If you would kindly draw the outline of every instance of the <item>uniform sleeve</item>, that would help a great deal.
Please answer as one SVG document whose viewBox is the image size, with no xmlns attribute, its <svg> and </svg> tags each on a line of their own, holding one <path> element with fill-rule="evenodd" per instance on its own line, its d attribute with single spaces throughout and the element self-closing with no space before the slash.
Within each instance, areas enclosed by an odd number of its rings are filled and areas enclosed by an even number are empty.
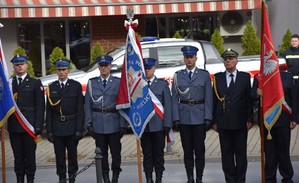
<svg viewBox="0 0 299 183">
<path fill-rule="evenodd" d="M 53 120 L 52 116 L 53 114 L 51 105 L 48 99 L 48 95 L 47 97 L 46 110 L 46 127 L 47 133 L 51 133 L 52 131 L 52 120 Z M 48 86 L 49 88 L 51 87 L 49 86 Z"/>
<path fill-rule="evenodd" d="M 84 98 L 82 92 L 82 86 L 79 82 L 77 88 L 77 118 L 76 127 L 76 131 L 81 131 L 79 132 L 83 131 L 84 127 Z"/>
<path fill-rule="evenodd" d="M 213 119 L 212 114 L 213 116 L 213 91 L 211 83 L 211 81 L 209 73 L 208 72 L 207 80 L 206 78 L 205 85 L 205 109 L 204 107 L 205 111 L 205 120 L 209 120 L 212 121 Z"/>
<path fill-rule="evenodd" d="M 173 111 L 172 115 L 173 119 L 171 120 L 175 121 L 179 120 L 178 102 L 178 95 L 176 90 L 175 81 L 174 83 L 175 75 L 173 78 L 172 88 L 171 92 L 172 90 L 172 113 Z M 175 74 L 176 76 L 176 73 Z"/>
<path fill-rule="evenodd" d="M 292 112 L 291 121 L 297 122 L 298 125 L 299 123 L 298 116 L 299 108 L 298 110 L 299 104 L 298 106 L 299 102 L 299 99 L 298 94 L 299 94 L 296 88 L 298 88 L 298 86 L 296 87 L 294 83 L 294 80 L 291 74 L 289 74 L 289 78 L 291 85 L 291 94 L 292 104 L 291 109 L 292 107 Z M 296 83 L 299 84 L 299 82 Z"/>
<path fill-rule="evenodd" d="M 247 122 L 253 122 L 253 103 L 251 97 L 251 79 L 249 74 L 247 74 L 247 86 L 246 90 L 248 106 L 248 115 Z"/>
<path fill-rule="evenodd" d="M 170 90 L 168 84 L 168 82 L 163 81 L 164 85 L 163 90 L 164 109 L 164 127 L 172 127 L 172 104 Z"/>
<path fill-rule="evenodd" d="M 45 103 L 44 93 L 44 89 L 40 80 L 35 81 L 37 82 L 35 90 L 35 123 L 35 129 L 39 128 L 40 129 L 42 130 L 43 129 L 44 121 Z"/>
<path fill-rule="evenodd" d="M 91 83 L 90 79 L 89 81 L 86 88 L 85 99 L 85 126 L 86 127 L 92 126 L 92 104 L 89 88 L 89 86 Z"/>
</svg>

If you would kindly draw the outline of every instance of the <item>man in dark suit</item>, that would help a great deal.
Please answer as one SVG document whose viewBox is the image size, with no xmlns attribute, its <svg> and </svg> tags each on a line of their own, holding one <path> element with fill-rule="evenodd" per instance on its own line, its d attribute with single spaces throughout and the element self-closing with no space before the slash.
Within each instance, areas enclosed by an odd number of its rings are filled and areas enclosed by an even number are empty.
<svg viewBox="0 0 299 183">
<path fill-rule="evenodd" d="M 251 86 L 250 79 L 250 75 L 247 73 L 238 71 L 236 68 L 238 61 L 238 53 L 231 49 L 226 49 L 222 55 L 226 72 L 217 73 L 215 74 L 213 83 L 214 89 L 214 109 L 213 113 L 214 121 L 213 127 L 219 134 L 220 143 L 222 158 L 222 167 L 225 177 L 226 183 L 245 183 L 247 167 L 247 141 L 248 131 L 253 125 L 253 110 L 250 95 Z"/>
<path fill-rule="evenodd" d="M 103 177 L 104 183 L 110 183 L 109 174 L 108 152 L 108 148 L 110 148 L 112 159 L 112 166 L 111 168 L 113 172 L 112 183 L 118 183 L 119 175 L 122 170 L 120 166 L 121 164 L 121 139 L 125 132 L 125 130 L 128 126 L 124 119 L 120 115 L 116 108 L 116 102 L 118 94 L 118 90 L 120 82 L 120 79 L 116 77 L 110 75 L 110 71 L 112 67 L 111 63 L 113 59 L 112 57 L 107 55 L 108 56 L 100 56 L 95 59 L 98 63 L 100 72 L 100 77 L 91 78 L 88 82 L 87 89 L 85 97 L 85 125 L 89 132 L 95 140 L 96 146 L 100 148 L 103 157 L 102 162 Z"/>
<path fill-rule="evenodd" d="M 283 183 L 293 183 L 292 176 L 293 178 L 294 173 L 290 157 L 290 146 L 291 130 L 295 128 L 298 121 L 298 94 L 296 90 L 292 74 L 288 72 L 280 72 L 281 80 L 284 92 L 285 103 L 283 103 L 283 108 L 279 117 L 277 121 L 271 129 L 271 133 L 272 139 L 270 140 L 264 139 L 265 165 L 265 177 L 266 183 L 277 183 L 276 173 L 278 168 L 283 179 L 282 180 Z M 259 99 L 258 84 L 257 75 L 254 80 L 254 81 L 251 93 L 252 98 L 256 101 L 260 100 Z M 265 138 L 268 132 L 265 129 Z"/>
<path fill-rule="evenodd" d="M 56 67 L 56 72 L 59 79 L 50 84 L 47 88 L 47 106 L 46 117 L 48 140 L 54 144 L 54 148 L 56 159 L 56 172 L 59 177 L 59 181 L 61 182 L 65 180 L 67 171 L 66 166 L 66 149 L 68 154 L 68 167 L 69 183 L 75 183 L 75 175 L 78 171 L 77 150 L 77 146 L 79 141 L 82 137 L 82 133 L 84 128 L 84 98 L 82 94 L 82 87 L 80 83 L 72 79 L 68 78 L 70 63 L 70 61 L 66 59 L 60 59 L 55 63 Z"/>
<path fill-rule="evenodd" d="M 16 74 L 16 76 L 12 78 L 12 88 L 15 100 L 16 103 L 21 112 L 34 129 L 35 135 L 39 135 L 42 131 L 44 122 L 44 112 L 45 108 L 44 91 L 43 87 L 40 80 L 31 77 L 27 74 L 27 70 L 28 66 L 27 63 L 28 59 L 23 56 L 17 55 L 10 61 L 13 63 L 13 67 Z M 15 115 L 11 115 L 8 121 L 8 128 L 11 145 L 14 154 L 15 162 L 14 160 L 15 165 L 14 169 L 17 177 L 17 183 L 24 183 L 24 174 L 27 178 L 27 183 L 33 183 L 36 170 L 36 158 L 35 154 L 36 148 L 36 144 L 34 140 L 24 129 L 18 120 Z"/>
<path fill-rule="evenodd" d="M 191 46 L 185 46 L 180 50 L 183 52 L 186 69 L 180 70 L 175 73 L 172 88 L 173 119 L 175 127 L 180 131 L 181 140 L 184 153 L 184 162 L 187 175 L 188 183 L 194 183 L 193 169 L 195 164 L 196 170 L 196 183 L 201 183 L 205 164 L 205 146 L 204 142 L 206 137 L 206 131 L 209 127 L 212 120 L 212 105 L 213 101 L 212 88 L 209 72 L 196 67 L 197 55 L 198 48 Z M 194 162 L 194 154 L 195 156 L 195 163 Z"/>
<path fill-rule="evenodd" d="M 171 107 L 172 109 L 170 90 L 167 81 L 158 78 L 154 75 L 155 71 L 155 66 L 156 60 L 152 58 L 145 58 L 143 64 L 144 62 L 145 73 L 149 88 L 161 103 L 164 108 L 164 119 L 161 119 L 156 113 L 148 123 L 141 138 L 141 142 L 142 150 L 144 158 L 143 165 L 147 183 L 153 183 L 152 175 L 153 169 L 155 169 L 156 175 L 156 183 L 162 183 L 162 176 L 165 169 L 164 164 L 164 157 L 165 137 L 169 132 L 172 125 L 172 114 Z"/>
</svg>

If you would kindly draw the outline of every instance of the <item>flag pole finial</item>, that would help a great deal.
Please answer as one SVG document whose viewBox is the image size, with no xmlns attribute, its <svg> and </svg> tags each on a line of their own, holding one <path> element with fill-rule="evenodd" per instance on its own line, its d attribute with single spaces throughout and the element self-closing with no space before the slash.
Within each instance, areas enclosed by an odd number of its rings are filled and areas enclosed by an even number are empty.
<svg viewBox="0 0 299 183">
<path fill-rule="evenodd" d="M 128 22 L 132 22 L 134 17 L 134 10 L 129 8 L 126 10 L 127 14 L 126 15 L 128 20 L 130 21 Z"/>
<path fill-rule="evenodd" d="M 125 20 L 124 27 L 125 25 L 126 30 L 130 29 L 128 28 L 131 27 L 135 30 L 136 29 L 138 25 L 138 20 L 136 19 L 137 20 L 133 20 L 134 16 L 134 10 L 129 8 L 126 10 L 127 14 L 126 15 L 128 20 Z"/>
</svg>

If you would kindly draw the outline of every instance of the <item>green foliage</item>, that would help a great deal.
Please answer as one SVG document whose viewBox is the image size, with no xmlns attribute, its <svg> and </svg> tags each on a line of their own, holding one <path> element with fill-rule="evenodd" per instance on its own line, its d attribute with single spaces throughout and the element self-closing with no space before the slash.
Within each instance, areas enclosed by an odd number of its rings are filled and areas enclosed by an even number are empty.
<svg viewBox="0 0 299 183">
<path fill-rule="evenodd" d="M 173 36 L 173 38 L 182 38 L 182 37 L 179 31 L 176 31 Z"/>
<path fill-rule="evenodd" d="M 95 61 L 98 56 L 100 56 L 104 55 L 104 50 L 100 43 L 98 42 L 92 47 L 91 54 L 91 61 L 90 63 L 96 62 Z"/>
<path fill-rule="evenodd" d="M 244 52 L 242 54 L 243 56 L 250 55 L 259 55 L 260 53 L 260 44 L 261 44 L 259 39 L 256 34 L 256 31 L 251 21 L 248 21 L 247 25 L 246 26 L 246 30 L 245 28 L 244 34 L 241 39 L 242 43 L 242 47 Z"/>
<path fill-rule="evenodd" d="M 218 28 L 217 27 L 214 31 L 214 33 L 212 34 L 210 42 L 216 47 L 220 55 L 224 52 L 224 48 L 223 43 L 224 45 L 224 39 L 222 37 Z"/>
<path fill-rule="evenodd" d="M 61 48 L 57 47 L 55 47 L 49 57 L 50 63 L 50 70 L 46 72 L 48 73 L 46 74 L 50 73 L 48 74 L 52 74 L 56 73 L 56 69 L 55 62 L 59 59 L 68 59 L 64 54 L 63 50 Z M 70 70 L 72 70 L 73 66 L 73 64 L 70 64 Z"/>
<path fill-rule="evenodd" d="M 14 51 L 13 53 L 13 57 L 17 55 L 18 53 L 18 55 L 27 57 L 27 55 L 25 49 L 21 48 L 23 47 L 18 46 Z M 31 77 L 35 77 L 35 73 L 34 71 L 32 62 L 29 60 L 27 61 L 28 69 L 27 67 L 27 72 Z M 14 77 L 16 74 L 14 70 L 13 75 Z"/>
<path fill-rule="evenodd" d="M 289 30 L 291 29 L 287 29 L 287 31 L 284 36 L 282 41 L 282 45 L 279 45 L 279 53 L 277 54 L 281 55 L 286 50 L 291 47 L 291 43 L 290 43 L 292 35 L 291 31 Z"/>
</svg>

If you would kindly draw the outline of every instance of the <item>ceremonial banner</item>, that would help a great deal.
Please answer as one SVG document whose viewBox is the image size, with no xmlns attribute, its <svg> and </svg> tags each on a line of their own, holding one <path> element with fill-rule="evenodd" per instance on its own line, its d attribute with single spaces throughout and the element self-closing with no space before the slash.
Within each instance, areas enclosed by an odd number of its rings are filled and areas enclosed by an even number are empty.
<svg viewBox="0 0 299 183">
<path fill-rule="evenodd" d="M 121 109 L 120 113 L 129 123 L 134 133 L 138 139 L 140 139 L 144 130 L 144 129 L 149 121 L 155 113 L 153 104 L 152 99 L 150 95 L 149 89 L 145 80 L 145 77 L 143 65 L 143 59 L 140 44 L 138 37 L 136 37 L 135 32 L 132 27 L 133 22 L 127 22 L 128 32 L 126 42 L 126 50 L 122 72 L 121 83 L 120 85 L 118 99 L 116 108 Z"/>
<path fill-rule="evenodd" d="M 279 117 L 281 113 L 282 107 L 283 102 L 284 104 L 284 95 L 279 69 L 279 63 L 274 49 L 270 27 L 268 19 L 268 10 L 265 4 L 263 7 L 263 22 L 262 41 L 261 58 L 260 73 L 259 88 L 263 94 L 262 101 L 262 105 L 264 124 L 268 132 L 267 138 L 268 140 L 272 139 L 270 132 L 271 129 L 274 125 Z"/>
<path fill-rule="evenodd" d="M 1 40 L 0 38 L 0 127 L 2 127 L 5 123 L 10 115 L 14 113 L 15 110 L 14 103 L 11 91 L 10 92 L 8 81 L 9 83 L 7 69 L 5 58 L 3 52 Z"/>
</svg>

